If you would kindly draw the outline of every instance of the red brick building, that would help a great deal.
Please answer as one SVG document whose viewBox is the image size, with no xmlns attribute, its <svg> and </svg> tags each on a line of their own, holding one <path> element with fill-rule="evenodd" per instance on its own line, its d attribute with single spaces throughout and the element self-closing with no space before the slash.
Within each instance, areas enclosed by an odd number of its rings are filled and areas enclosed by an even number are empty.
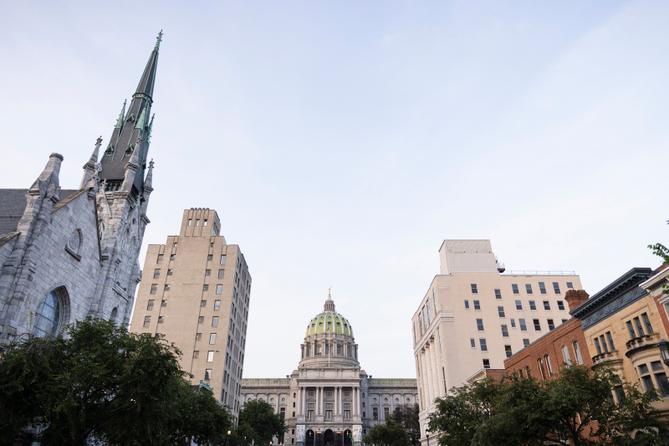
<svg viewBox="0 0 669 446">
<path fill-rule="evenodd" d="M 592 367 L 592 361 L 582 329 L 580 320 L 572 318 L 510 357 L 504 363 L 507 374 L 518 374 L 525 377 L 529 376 L 538 379 L 552 379 L 558 376 L 561 368 L 566 365 L 578 364 Z M 587 300 L 588 294 L 582 290 L 569 290 L 565 298 L 571 311 Z"/>
</svg>

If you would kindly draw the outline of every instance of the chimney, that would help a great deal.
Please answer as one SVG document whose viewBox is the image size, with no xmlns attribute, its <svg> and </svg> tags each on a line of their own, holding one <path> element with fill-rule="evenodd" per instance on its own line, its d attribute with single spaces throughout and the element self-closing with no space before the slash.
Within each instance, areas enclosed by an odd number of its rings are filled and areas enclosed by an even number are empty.
<svg viewBox="0 0 669 446">
<path fill-rule="evenodd" d="M 577 290 L 571 289 L 566 292 L 565 299 L 567 301 L 569 308 L 570 313 L 573 311 L 586 301 L 589 297 L 588 293 L 584 290 Z"/>
</svg>

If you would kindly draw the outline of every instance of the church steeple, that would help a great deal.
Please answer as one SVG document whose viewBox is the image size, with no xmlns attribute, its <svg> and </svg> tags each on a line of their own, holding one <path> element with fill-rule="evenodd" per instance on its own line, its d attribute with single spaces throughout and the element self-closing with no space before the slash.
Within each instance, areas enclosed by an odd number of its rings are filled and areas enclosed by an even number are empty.
<svg viewBox="0 0 669 446">
<path fill-rule="evenodd" d="M 159 49 L 163 34 L 161 30 L 156 39 L 156 43 L 150 55 L 127 111 L 124 105 L 115 125 L 107 147 L 102 156 L 99 178 L 105 182 L 106 191 L 118 191 L 122 189 L 136 196 L 141 196 L 144 191 L 144 181 L 149 142 L 151 108 L 153 101 L 153 94 L 157 70 Z M 129 164 L 137 168 L 128 173 Z"/>
</svg>

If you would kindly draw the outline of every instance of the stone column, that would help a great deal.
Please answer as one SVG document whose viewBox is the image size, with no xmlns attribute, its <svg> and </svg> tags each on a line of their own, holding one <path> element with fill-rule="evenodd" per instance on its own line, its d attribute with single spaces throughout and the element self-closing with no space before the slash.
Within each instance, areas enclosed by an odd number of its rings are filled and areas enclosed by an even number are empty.
<svg viewBox="0 0 669 446">
<path fill-rule="evenodd" d="M 321 401 L 322 391 L 321 387 L 316 387 L 316 415 L 320 415 L 321 413 Z"/>
<path fill-rule="evenodd" d="M 306 416 L 307 412 L 308 412 L 306 404 L 306 400 L 307 388 L 306 386 L 302 386 L 301 389 L 301 394 L 302 414 L 304 416 Z"/>
<path fill-rule="evenodd" d="M 334 391 L 334 411 L 333 415 L 335 416 L 339 415 L 338 393 L 339 387 L 335 386 L 333 389 Z"/>
</svg>

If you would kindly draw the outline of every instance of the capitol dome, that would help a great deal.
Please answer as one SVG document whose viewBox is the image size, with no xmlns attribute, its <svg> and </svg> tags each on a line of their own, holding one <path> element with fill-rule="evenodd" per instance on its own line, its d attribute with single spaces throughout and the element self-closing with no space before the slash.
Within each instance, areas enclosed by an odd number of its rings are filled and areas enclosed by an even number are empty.
<svg viewBox="0 0 669 446">
<path fill-rule="evenodd" d="M 352 328 L 347 319 L 335 311 L 335 306 L 330 294 L 325 303 L 323 312 L 314 317 L 309 323 L 306 330 L 306 336 L 330 333 L 343 335 L 353 337 L 353 333 Z"/>
<path fill-rule="evenodd" d="M 358 360 L 358 347 L 354 340 L 352 326 L 346 318 L 335 311 L 335 305 L 329 292 L 322 312 L 310 320 L 306 328 L 304 343 L 301 346 L 301 356 L 300 367 L 359 367 Z"/>
</svg>

